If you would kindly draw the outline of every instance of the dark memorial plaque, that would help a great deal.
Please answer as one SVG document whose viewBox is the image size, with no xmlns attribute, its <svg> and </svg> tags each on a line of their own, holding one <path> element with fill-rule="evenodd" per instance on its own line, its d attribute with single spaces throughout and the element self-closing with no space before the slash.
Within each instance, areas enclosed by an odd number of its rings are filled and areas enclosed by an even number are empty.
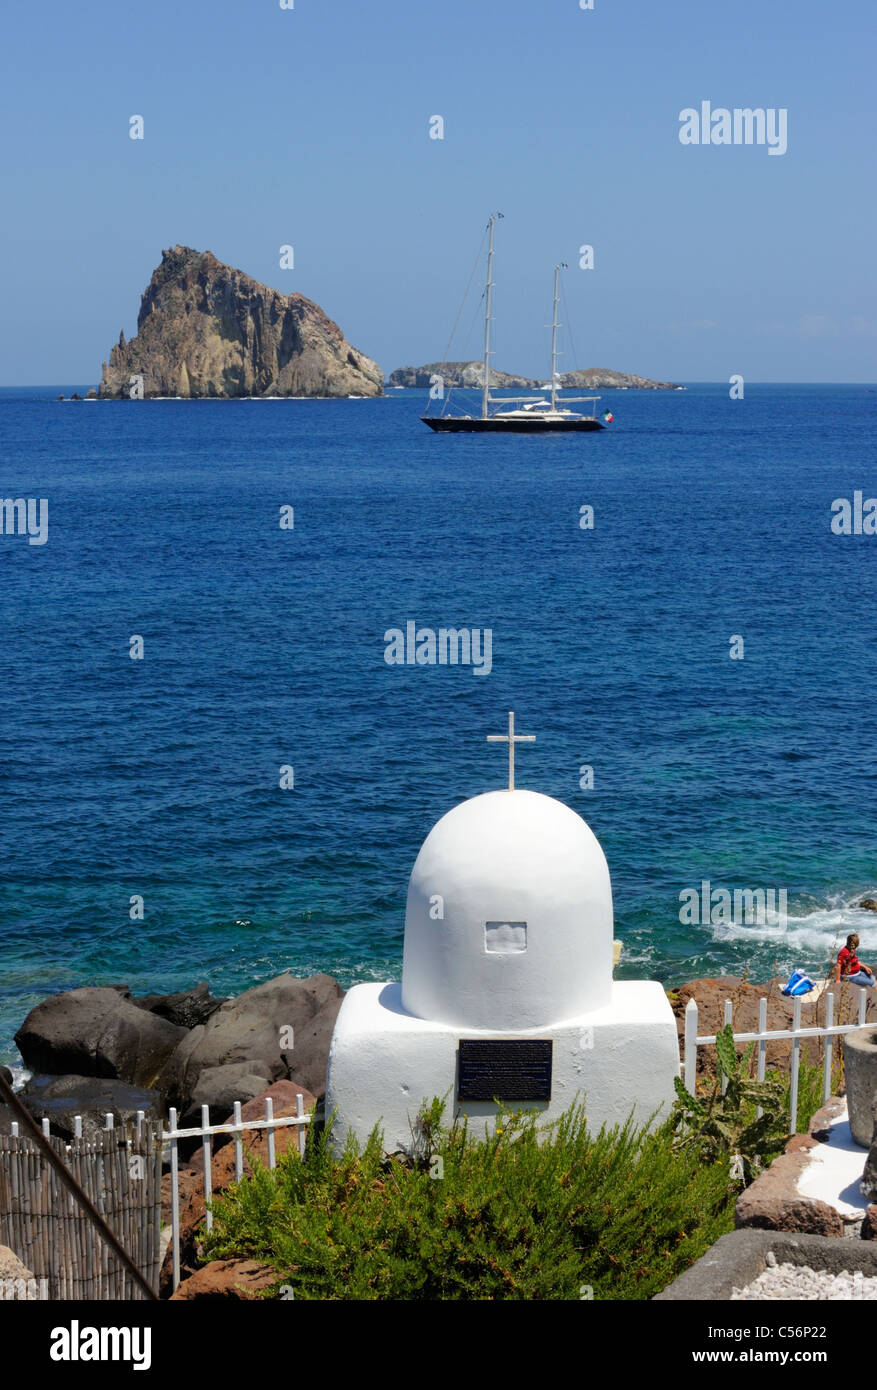
<svg viewBox="0 0 877 1390">
<path fill-rule="evenodd" d="M 552 1073 L 552 1040 L 461 1040 L 459 1046 L 458 1100 L 463 1101 L 550 1101 Z"/>
</svg>

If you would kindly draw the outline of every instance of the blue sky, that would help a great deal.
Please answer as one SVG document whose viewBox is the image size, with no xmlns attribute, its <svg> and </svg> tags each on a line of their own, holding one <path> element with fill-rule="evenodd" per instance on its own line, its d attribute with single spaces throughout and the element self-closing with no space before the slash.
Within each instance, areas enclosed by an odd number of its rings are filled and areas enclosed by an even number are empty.
<svg viewBox="0 0 877 1390">
<path fill-rule="evenodd" d="M 552 266 L 562 259 L 575 354 L 567 341 L 562 369 L 599 365 L 675 380 L 872 381 L 877 377 L 874 0 L 829 7 L 810 0 L 744 0 L 722 7 L 703 0 L 596 0 L 590 12 L 573 0 L 297 0 L 290 11 L 274 0 L 71 5 L 54 2 L 7 10 L 2 57 L 3 181 L 1 384 L 94 382 L 121 328 L 133 335 L 140 296 L 164 248 L 178 242 L 206 250 L 274 286 L 314 298 L 384 370 L 441 358 L 490 211 L 505 213 L 497 233 L 496 367 L 538 374 L 547 370 Z M 788 151 L 773 157 L 765 146 L 682 146 L 678 113 L 705 100 L 715 107 L 771 107 L 788 111 Z M 458 341 L 452 356 L 479 356 L 478 331 Z M 595 269 L 577 268 L 581 244 L 594 245 Z M 145 139 L 129 139 L 129 117 L 143 115 Z M 283 244 L 295 246 L 295 270 L 278 266 Z M 429 139 L 429 118 L 443 116 L 445 139 Z"/>
</svg>

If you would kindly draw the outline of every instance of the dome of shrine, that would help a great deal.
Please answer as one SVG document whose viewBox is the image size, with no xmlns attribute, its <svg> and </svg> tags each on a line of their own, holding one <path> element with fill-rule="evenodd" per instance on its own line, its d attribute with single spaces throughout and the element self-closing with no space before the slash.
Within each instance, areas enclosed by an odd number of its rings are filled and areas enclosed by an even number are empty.
<svg viewBox="0 0 877 1390">
<path fill-rule="evenodd" d="M 411 874 L 406 910 L 401 1003 L 409 1013 L 466 1030 L 541 1030 L 611 1003 L 614 913 L 608 864 L 598 841 L 584 819 L 560 801 L 530 790 L 491 791 L 463 802 L 441 818 L 425 839 Z"/>
</svg>

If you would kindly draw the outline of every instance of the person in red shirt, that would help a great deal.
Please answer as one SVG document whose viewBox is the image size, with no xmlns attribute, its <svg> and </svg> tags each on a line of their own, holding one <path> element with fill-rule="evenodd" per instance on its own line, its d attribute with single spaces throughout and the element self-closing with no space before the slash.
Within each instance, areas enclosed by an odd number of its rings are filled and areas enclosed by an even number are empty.
<svg viewBox="0 0 877 1390">
<path fill-rule="evenodd" d="M 846 945 L 838 954 L 836 973 L 836 982 L 840 983 L 842 979 L 864 987 L 877 987 L 877 981 L 872 970 L 866 965 L 860 962 L 856 953 L 859 943 L 859 936 L 854 933 L 847 936 Z"/>
</svg>

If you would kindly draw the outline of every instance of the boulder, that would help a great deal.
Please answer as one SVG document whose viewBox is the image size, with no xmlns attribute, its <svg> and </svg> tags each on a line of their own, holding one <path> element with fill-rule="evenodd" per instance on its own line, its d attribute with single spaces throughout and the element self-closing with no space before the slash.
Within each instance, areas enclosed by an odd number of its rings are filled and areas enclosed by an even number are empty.
<svg viewBox="0 0 877 1390">
<path fill-rule="evenodd" d="M 344 993 L 337 981 L 324 973 L 299 980 L 286 973 L 251 989 L 224 1003 L 207 1021 L 184 1036 L 168 1060 L 158 1084 L 169 1104 L 184 1112 L 190 1107 L 202 1071 L 241 1062 L 250 1064 L 250 1071 L 271 1081 L 293 1076 L 318 1098 L 324 1094 L 329 1047 L 335 1021 Z"/>
<path fill-rule="evenodd" d="M 795 1232 L 831 1237 L 842 1237 L 845 1233 L 843 1220 L 839 1212 L 822 1200 L 801 1196 L 798 1191 L 798 1181 L 805 1166 L 811 1161 L 806 1151 L 781 1155 L 747 1188 L 740 1194 L 735 1207 L 735 1227 L 740 1228 L 753 1228 Z"/>
<path fill-rule="evenodd" d="M 863 909 L 877 912 L 877 900 L 870 898 L 864 898 L 859 905 L 860 909 Z"/>
<path fill-rule="evenodd" d="M 177 993 L 164 995 L 158 994 L 131 998 L 131 1002 L 137 1007 L 144 1009 L 165 1019 L 174 1025 L 188 1030 L 204 1023 L 227 999 L 211 997 L 207 982 L 200 982 L 193 989 Z"/>
<path fill-rule="evenodd" d="M 267 1087 L 253 1098 L 242 1105 L 241 1112 L 242 1121 L 265 1119 L 265 1100 L 270 1097 L 273 1103 L 274 1118 L 296 1115 L 296 1096 L 301 1093 L 305 1113 L 311 1113 L 318 1104 L 316 1096 L 303 1085 L 293 1080 L 280 1080 Z M 219 1134 L 213 1138 L 214 1153 L 232 1141 L 232 1136 Z M 234 1116 L 232 1107 L 219 1121 L 219 1123 L 233 1123 Z"/>
<path fill-rule="evenodd" d="M 10 1106 L 0 1101 L 0 1135 L 11 1135 L 11 1125 L 18 1118 Z M 13 1085 L 13 1074 L 7 1066 L 0 1066 L 0 1074 L 11 1089 Z"/>
<path fill-rule="evenodd" d="M 113 1113 L 117 1127 L 135 1120 L 138 1109 L 144 1111 L 146 1119 L 156 1121 L 161 1119 L 160 1098 L 157 1091 L 134 1086 L 120 1080 L 74 1075 L 61 1077 L 33 1076 L 18 1096 L 35 1119 L 49 1118 L 52 1132 L 66 1139 L 74 1136 L 74 1117 L 81 1114 L 83 1136 L 104 1130 L 106 1113 Z"/>
<path fill-rule="evenodd" d="M 235 1101 L 248 1102 L 265 1091 L 270 1082 L 270 1078 L 253 1070 L 253 1064 L 245 1061 L 204 1068 L 200 1073 L 192 1093 L 191 1102 L 180 1122 L 181 1128 L 194 1127 L 201 1125 L 201 1106 L 208 1105 L 210 1124 L 224 1123 L 227 1116 L 232 1115 Z M 265 1117 L 263 1104 L 261 1117 Z"/>
<path fill-rule="evenodd" d="M 877 1205 L 872 1203 L 868 1206 L 865 1216 L 863 1220 L 860 1234 L 862 1239 L 869 1240 L 877 1240 Z"/>
<path fill-rule="evenodd" d="M 153 1085 L 174 1049 L 186 1035 L 185 1030 L 146 1010 L 137 1007 L 116 988 L 84 987 L 53 996 L 31 1010 L 15 1037 L 26 1066 L 35 1073 L 113 1078 L 149 1088 Z"/>
<path fill-rule="evenodd" d="M 190 1301 L 198 1299 L 229 1299 L 244 1300 L 256 1298 L 261 1291 L 277 1283 L 277 1272 L 268 1267 L 246 1259 L 214 1261 L 191 1274 L 170 1297 L 176 1301 Z"/>
</svg>

